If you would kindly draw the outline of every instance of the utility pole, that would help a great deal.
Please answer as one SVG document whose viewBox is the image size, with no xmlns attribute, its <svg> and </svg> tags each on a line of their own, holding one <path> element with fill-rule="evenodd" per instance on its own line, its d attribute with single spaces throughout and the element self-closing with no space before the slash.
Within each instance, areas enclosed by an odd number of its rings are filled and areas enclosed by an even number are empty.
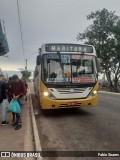
<svg viewBox="0 0 120 160">
<path fill-rule="evenodd" d="M 30 58 L 36 53 L 38 52 L 35 52 L 31 54 L 30 57 L 26 58 L 25 62 L 26 60 L 26 67 L 25 65 L 26 72 L 27 70 L 27 63 Z"/>
<path fill-rule="evenodd" d="M 27 58 L 26 60 L 26 67 L 25 68 L 27 72 Z"/>
</svg>

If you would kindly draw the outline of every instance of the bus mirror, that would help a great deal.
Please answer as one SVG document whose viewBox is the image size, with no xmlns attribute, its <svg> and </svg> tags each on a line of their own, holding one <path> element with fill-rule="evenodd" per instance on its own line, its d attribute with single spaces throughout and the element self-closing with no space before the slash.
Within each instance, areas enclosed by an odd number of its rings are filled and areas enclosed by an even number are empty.
<svg viewBox="0 0 120 160">
<path fill-rule="evenodd" d="M 98 72 L 100 72 L 100 68 L 101 64 L 100 66 L 101 61 L 100 58 L 97 58 L 97 68 Z"/>
<path fill-rule="evenodd" d="M 41 55 L 38 55 L 36 60 L 36 64 L 39 65 L 41 64 Z"/>
<path fill-rule="evenodd" d="M 39 56 L 41 53 L 41 48 L 39 48 L 38 53 L 39 51 Z"/>
</svg>

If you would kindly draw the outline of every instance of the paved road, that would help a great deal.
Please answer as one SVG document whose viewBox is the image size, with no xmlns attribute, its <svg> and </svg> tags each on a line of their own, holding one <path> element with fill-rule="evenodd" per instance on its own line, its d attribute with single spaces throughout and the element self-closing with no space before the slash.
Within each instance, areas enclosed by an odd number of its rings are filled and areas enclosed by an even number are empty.
<svg viewBox="0 0 120 160">
<path fill-rule="evenodd" d="M 98 107 L 92 108 L 67 109 L 55 110 L 45 112 L 44 114 L 39 110 L 39 106 L 34 95 L 32 95 L 33 101 L 34 101 L 33 105 L 36 116 L 36 118 L 38 129 L 39 134 L 41 142 L 42 150 L 55 151 L 120 151 L 120 95 L 116 95 L 105 93 L 100 93 L 99 96 L 99 103 Z M 65 159 L 76 160 L 80 159 L 82 160 L 83 158 L 74 158 L 75 157 L 69 158 L 64 157 L 66 158 L 45 158 L 48 160 Z M 94 157 L 90 158 L 84 158 L 85 159 L 89 160 L 88 159 L 92 160 L 95 159 L 99 159 L 99 158 L 92 158 Z M 108 158 L 100 158 L 100 159 L 111 159 L 110 157 Z M 114 157 L 113 159 L 118 159 Z"/>
</svg>

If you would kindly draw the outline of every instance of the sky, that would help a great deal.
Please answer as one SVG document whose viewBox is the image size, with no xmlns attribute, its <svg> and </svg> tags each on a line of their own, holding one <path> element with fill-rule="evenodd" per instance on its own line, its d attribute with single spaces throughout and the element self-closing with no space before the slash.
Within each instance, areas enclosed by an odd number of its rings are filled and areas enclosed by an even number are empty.
<svg viewBox="0 0 120 160">
<path fill-rule="evenodd" d="M 36 58 L 38 50 L 44 42 L 45 43 L 82 43 L 81 41 L 77 41 L 76 36 L 77 38 L 78 32 L 83 33 L 85 29 L 89 26 L 91 22 L 87 20 L 86 16 L 92 12 L 94 12 L 98 10 L 102 10 L 104 7 L 110 11 L 115 11 L 116 15 L 120 16 L 120 0 L 19 0 L 19 4 L 21 23 L 22 36 L 23 38 L 24 54 L 23 54 L 21 38 L 19 20 L 17 2 L 17 0 L 0 0 L 0 19 L 5 20 L 5 26 L 6 34 L 10 51 L 6 55 L 7 57 L 0 56 L 0 68 L 6 72 L 10 73 L 10 70 L 12 74 L 15 71 L 19 71 L 25 69 L 25 59 L 27 59 L 27 66 L 29 71 L 34 71 L 36 63 Z"/>
</svg>

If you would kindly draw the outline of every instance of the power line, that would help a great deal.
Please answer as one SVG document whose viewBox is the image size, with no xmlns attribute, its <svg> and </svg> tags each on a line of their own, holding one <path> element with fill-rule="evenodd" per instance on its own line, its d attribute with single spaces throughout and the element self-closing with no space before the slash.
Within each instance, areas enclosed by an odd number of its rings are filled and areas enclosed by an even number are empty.
<svg viewBox="0 0 120 160">
<path fill-rule="evenodd" d="M 17 4 L 18 12 L 19 21 L 20 29 L 21 39 L 22 45 L 22 49 L 24 60 L 25 61 L 26 61 L 24 47 L 23 36 L 22 29 L 21 20 L 20 11 L 19 0 L 17 0 Z"/>
</svg>

